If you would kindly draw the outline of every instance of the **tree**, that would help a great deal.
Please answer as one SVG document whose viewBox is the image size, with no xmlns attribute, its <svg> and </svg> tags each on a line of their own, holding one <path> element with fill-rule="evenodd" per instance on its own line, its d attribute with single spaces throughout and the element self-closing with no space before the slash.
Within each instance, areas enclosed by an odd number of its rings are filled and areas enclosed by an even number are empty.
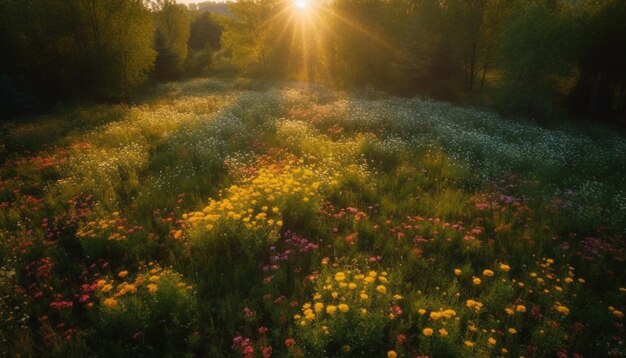
<svg viewBox="0 0 626 358">
<path fill-rule="evenodd" d="M 502 84 L 499 97 L 499 107 L 507 112 L 533 117 L 547 117 L 553 115 L 560 107 L 559 79 L 569 75 L 573 67 L 571 62 L 570 55 L 571 30 L 570 23 L 563 18 L 557 7 L 550 7 L 540 2 L 531 2 L 515 8 L 504 29 L 501 40 L 499 61 L 502 72 Z"/>
<path fill-rule="evenodd" d="M 576 85 L 571 95 L 573 106 L 580 112 L 595 119 L 605 119 L 613 113 L 623 110 L 626 106 L 625 100 L 626 94 L 626 2 L 618 0 L 607 0 L 609 1 L 587 2 L 577 18 L 577 23 L 582 24 L 577 33 L 579 38 L 577 51 L 578 63 L 580 70 Z"/>
<path fill-rule="evenodd" d="M 209 48 L 213 50 L 219 50 L 221 46 L 220 40 L 222 32 L 222 28 L 217 21 L 215 21 L 210 13 L 206 12 L 198 12 L 192 20 L 191 25 L 189 43 L 190 49 L 198 51 L 199 50 L 203 50 Z"/>
<path fill-rule="evenodd" d="M 242 0 L 230 5 L 230 10 L 234 16 L 230 18 L 224 18 L 223 22 L 224 30 L 221 41 L 224 48 L 231 52 L 234 63 L 250 73 L 266 76 L 282 76 L 286 68 L 288 44 L 285 28 L 289 23 L 281 11 L 285 5 L 281 0 Z"/>
<path fill-rule="evenodd" d="M 156 19 L 155 48 L 159 54 L 155 68 L 155 76 L 161 80 L 173 80 L 179 77 L 182 72 L 184 63 L 187 58 L 188 54 L 191 20 L 191 16 L 189 11 L 186 6 L 178 4 L 173 0 L 157 0 L 152 2 L 152 8 L 155 13 Z"/>
<path fill-rule="evenodd" d="M 126 97 L 133 88 L 145 80 L 155 58 L 151 37 L 154 30 L 152 19 L 148 10 L 142 0 L 31 0 L 27 1 L 3 0 L 2 6 L 11 22 L 10 51 L 15 59 L 9 67 L 13 73 L 25 76 L 46 97 L 58 98 L 83 97 L 117 99 Z"/>
</svg>

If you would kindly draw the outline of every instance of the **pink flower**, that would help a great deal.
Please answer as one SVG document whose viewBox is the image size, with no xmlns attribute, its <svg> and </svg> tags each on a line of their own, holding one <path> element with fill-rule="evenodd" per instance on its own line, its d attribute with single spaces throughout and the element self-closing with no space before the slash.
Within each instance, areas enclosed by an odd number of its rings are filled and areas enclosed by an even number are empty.
<svg viewBox="0 0 626 358">
<path fill-rule="evenodd" d="M 400 344 L 404 344 L 406 341 L 406 336 L 402 334 L 400 334 L 396 337 L 396 341 Z"/>
<path fill-rule="evenodd" d="M 270 346 L 266 347 L 263 347 L 262 350 L 262 354 L 263 358 L 270 358 L 272 356 L 273 348 Z"/>
<path fill-rule="evenodd" d="M 287 338 L 284 343 L 288 347 L 290 347 L 296 344 L 296 343 L 295 339 L 291 338 Z"/>
</svg>

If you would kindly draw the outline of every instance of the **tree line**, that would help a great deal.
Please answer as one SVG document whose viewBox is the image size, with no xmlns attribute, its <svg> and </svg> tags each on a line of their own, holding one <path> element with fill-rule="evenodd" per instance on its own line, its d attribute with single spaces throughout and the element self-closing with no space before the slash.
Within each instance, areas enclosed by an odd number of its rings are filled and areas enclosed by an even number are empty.
<svg viewBox="0 0 626 358">
<path fill-rule="evenodd" d="M 21 111 L 21 104 L 28 105 L 38 101 L 55 101 L 82 98 L 101 100 L 126 100 L 133 90 L 149 81 L 175 80 L 186 74 L 201 74 L 210 65 L 211 53 L 219 49 L 221 28 L 210 13 L 192 10 L 171 0 L 0 0 L 0 47 L 3 53 L 0 57 L 0 90 L 5 111 Z"/>
<path fill-rule="evenodd" d="M 241 0 L 229 6 L 229 15 L 215 15 L 167 0 L 0 0 L 0 47 L 5 55 L 0 57 L 0 88 L 5 102 L 28 102 L 29 96 L 54 100 L 82 97 L 110 100 L 126 99 L 134 89 L 149 81 L 166 81 L 205 74 L 220 48 L 219 61 L 247 76 L 282 80 L 289 79 L 313 81 L 340 88 L 356 88 L 370 86 L 401 95 L 426 95 L 448 100 L 491 105 L 506 113 L 542 118 L 574 114 L 593 119 L 623 118 L 626 111 L 626 0 L 334 0 L 330 2 L 312 2 L 307 9 L 297 9 L 291 0 Z"/>
<path fill-rule="evenodd" d="M 595 119 L 624 118 L 626 100 L 626 1 L 620 0 L 335 0 L 310 10 L 316 15 L 291 15 L 292 25 L 286 25 L 286 3 L 280 0 L 242 0 L 230 7 L 234 16 L 225 22 L 224 45 L 232 51 L 234 61 L 250 72 L 269 77 L 302 76 L 302 69 L 317 80 L 340 86 L 372 86 L 400 94 L 423 94 L 445 99 L 486 103 L 512 114 L 543 118 L 561 114 L 576 114 Z M 293 33 L 298 31 L 298 21 L 311 23 L 299 27 L 308 34 L 295 36 L 305 39 L 294 44 Z M 289 31 L 285 31 L 285 26 L 293 26 Z M 299 53 L 300 61 L 293 60 Z"/>
</svg>

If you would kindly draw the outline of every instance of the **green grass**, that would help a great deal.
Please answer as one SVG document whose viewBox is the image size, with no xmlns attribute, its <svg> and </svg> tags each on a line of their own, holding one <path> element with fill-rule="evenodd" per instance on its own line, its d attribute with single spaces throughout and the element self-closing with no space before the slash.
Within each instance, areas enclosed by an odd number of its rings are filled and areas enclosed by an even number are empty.
<svg viewBox="0 0 626 358">
<path fill-rule="evenodd" d="M 164 85 L 134 105 L 89 105 L 5 124 L 0 130 L 0 306 L 0 350 L 10 355 L 79 356 L 94 355 L 137 356 L 164 355 L 217 356 L 381 356 L 392 350 L 400 356 L 548 356 L 563 352 L 591 356 L 626 355 L 622 313 L 625 309 L 626 147 L 626 139 L 599 126 L 589 135 L 578 125 L 547 128 L 477 110 L 428 100 L 345 93 L 299 83 L 257 85 L 242 81 L 197 80 Z M 324 309 L 307 311 L 306 303 L 322 303 Z M 350 308 L 329 313 L 325 308 L 341 304 Z M 482 303 L 478 310 L 468 300 Z"/>
</svg>

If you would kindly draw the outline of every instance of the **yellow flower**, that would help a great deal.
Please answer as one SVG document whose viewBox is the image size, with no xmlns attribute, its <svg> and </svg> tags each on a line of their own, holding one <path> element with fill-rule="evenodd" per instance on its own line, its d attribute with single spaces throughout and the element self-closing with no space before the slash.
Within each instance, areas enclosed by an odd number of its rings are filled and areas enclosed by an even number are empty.
<svg viewBox="0 0 626 358">
<path fill-rule="evenodd" d="M 510 266 L 506 264 L 500 264 L 499 267 L 502 271 L 507 272 L 510 270 Z"/>
<path fill-rule="evenodd" d="M 491 270 L 487 269 L 483 271 L 483 275 L 487 277 L 491 277 L 494 276 L 494 272 Z"/>
<path fill-rule="evenodd" d="M 456 268 L 454 269 L 454 273 L 456 276 L 460 276 L 462 274 L 462 270 L 458 268 Z"/>
<path fill-rule="evenodd" d="M 472 324 L 468 326 L 468 330 L 471 332 L 477 332 L 478 330 L 478 328 L 474 325 Z"/>
<path fill-rule="evenodd" d="M 398 301 L 403 300 L 403 296 L 399 295 L 400 294 L 395 294 L 393 297 L 394 300 Z"/>
<path fill-rule="evenodd" d="M 347 312 L 349 310 L 349 306 L 346 304 L 340 304 L 339 303 L 338 308 L 341 312 Z"/>
<path fill-rule="evenodd" d="M 622 311 L 618 310 L 614 310 L 613 309 L 612 314 L 618 318 L 622 318 L 624 317 L 624 313 Z"/>
<path fill-rule="evenodd" d="M 439 329 L 438 331 L 440 335 L 440 336 L 444 337 L 448 336 L 448 333 L 446 329 L 442 328 L 443 329 Z"/>
<path fill-rule="evenodd" d="M 513 309 L 509 308 L 505 308 L 505 312 L 509 315 L 513 315 L 514 313 Z"/>
<path fill-rule="evenodd" d="M 153 293 L 157 291 L 158 289 L 157 285 L 153 283 L 149 284 L 148 283 L 147 287 L 150 293 Z"/>
<path fill-rule="evenodd" d="M 418 312 L 421 316 L 422 315 L 426 314 L 427 311 L 424 309 L 419 309 Z"/>
<path fill-rule="evenodd" d="M 348 287 L 352 290 L 356 289 L 357 285 L 354 283 L 350 283 L 349 282 Z"/>
<path fill-rule="evenodd" d="M 519 312 L 523 313 L 526 312 L 526 307 L 523 305 L 517 305 L 516 307 L 516 311 Z"/>
<path fill-rule="evenodd" d="M 425 336 L 430 337 L 428 336 L 432 336 L 433 332 L 434 332 L 432 328 L 424 328 L 422 332 L 424 335 Z"/>
<path fill-rule="evenodd" d="M 560 305 L 556 305 L 555 308 L 555 310 L 562 314 L 567 316 L 569 314 L 570 310 L 566 306 Z"/>
<path fill-rule="evenodd" d="M 102 287 L 101 291 L 106 293 L 107 292 L 108 292 L 114 287 L 110 284 L 106 284 Z"/>
<path fill-rule="evenodd" d="M 361 293 L 360 296 L 361 299 L 365 301 L 366 300 L 368 300 L 369 296 L 367 294 L 363 293 Z"/>
<path fill-rule="evenodd" d="M 441 317 L 440 316 L 439 312 L 434 311 L 430 313 L 429 317 L 433 320 L 437 320 Z"/>
<path fill-rule="evenodd" d="M 376 289 L 379 293 L 384 294 L 386 293 L 386 287 L 384 285 L 380 285 L 376 287 Z"/>
<path fill-rule="evenodd" d="M 508 328 L 508 332 L 511 334 L 516 334 L 517 332 L 518 331 L 514 328 Z"/>
<path fill-rule="evenodd" d="M 465 342 L 464 340 L 464 345 L 469 348 L 472 348 L 474 345 L 474 343 L 470 341 L 466 340 Z"/>
<path fill-rule="evenodd" d="M 480 278 L 476 277 L 474 277 L 472 281 L 473 284 L 476 285 L 480 285 L 482 281 L 481 280 Z"/>
<path fill-rule="evenodd" d="M 326 312 L 331 315 L 332 315 L 336 312 L 337 308 L 336 306 L 332 305 L 328 305 L 326 308 Z"/>
<path fill-rule="evenodd" d="M 104 305 L 109 308 L 112 308 L 116 306 L 118 302 L 117 299 L 113 298 L 108 298 L 104 300 Z"/>
<path fill-rule="evenodd" d="M 442 316 L 449 319 L 450 318 L 454 316 L 456 316 L 456 312 L 453 310 L 451 309 L 447 309 L 442 312 L 441 313 Z"/>
<path fill-rule="evenodd" d="M 568 277 L 564 279 L 564 282 L 567 283 L 572 283 L 573 281 L 574 280 L 570 277 Z"/>
<path fill-rule="evenodd" d="M 118 273 L 118 277 L 123 278 L 127 276 L 128 275 L 128 271 L 124 270 L 125 271 L 121 271 Z"/>
<path fill-rule="evenodd" d="M 387 357 L 390 358 L 397 358 L 397 353 L 394 351 L 392 350 L 387 352 Z"/>
<path fill-rule="evenodd" d="M 320 302 L 316 302 L 314 306 L 315 312 L 321 312 L 323 310 L 324 306 L 324 304 Z"/>
<path fill-rule="evenodd" d="M 340 281 L 344 281 L 346 277 L 345 278 L 345 274 L 342 272 L 337 272 L 335 275 L 335 280 Z"/>
<path fill-rule="evenodd" d="M 491 346 L 495 346 L 497 342 L 493 337 L 489 337 L 488 340 L 488 344 Z"/>
</svg>

